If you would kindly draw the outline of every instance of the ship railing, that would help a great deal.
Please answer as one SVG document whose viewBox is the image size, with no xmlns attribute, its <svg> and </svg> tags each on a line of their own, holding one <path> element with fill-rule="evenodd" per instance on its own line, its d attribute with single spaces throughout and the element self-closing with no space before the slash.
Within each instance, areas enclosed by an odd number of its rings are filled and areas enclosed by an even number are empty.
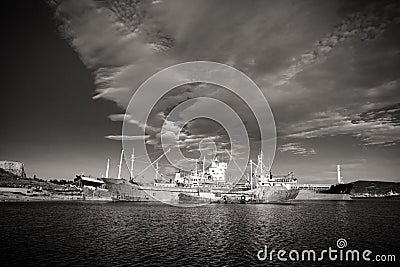
<svg viewBox="0 0 400 267">
<path fill-rule="evenodd" d="M 296 187 L 298 187 L 298 189 L 308 189 L 313 190 L 328 189 L 332 186 L 328 184 L 300 184 Z"/>
</svg>

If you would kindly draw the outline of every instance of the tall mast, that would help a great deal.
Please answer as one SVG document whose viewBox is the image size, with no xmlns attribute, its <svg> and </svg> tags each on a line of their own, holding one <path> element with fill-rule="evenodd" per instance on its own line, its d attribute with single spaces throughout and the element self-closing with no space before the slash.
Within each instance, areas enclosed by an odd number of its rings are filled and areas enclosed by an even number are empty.
<svg viewBox="0 0 400 267">
<path fill-rule="evenodd" d="M 158 162 L 165 154 L 169 153 L 171 149 L 168 149 L 166 152 L 162 153 L 163 154 L 159 156 L 154 162 L 150 164 L 146 167 L 139 173 L 136 175 L 138 176 L 145 172 L 146 170 L 152 166 L 153 166 L 153 165 L 156 161 L 158 164 Z"/>
<path fill-rule="evenodd" d="M 108 178 L 109 176 L 109 158 L 107 161 L 106 171 L 105 178 Z"/>
<path fill-rule="evenodd" d="M 195 168 L 195 173 L 197 176 L 198 172 L 198 159 L 196 159 Z"/>
<path fill-rule="evenodd" d="M 253 190 L 253 162 L 254 161 L 250 160 L 250 180 L 251 190 Z"/>
<path fill-rule="evenodd" d="M 159 171 L 159 163 L 157 160 L 156 165 L 156 178 L 158 181 Z"/>
<path fill-rule="evenodd" d="M 131 179 L 133 179 L 134 169 L 133 170 L 134 164 L 134 146 L 132 149 L 131 162 L 131 166 L 130 173 Z"/>
<path fill-rule="evenodd" d="M 118 175 L 118 179 L 122 178 L 121 177 L 122 162 L 124 150 L 122 149 L 121 153 L 119 166 Z"/>
<path fill-rule="evenodd" d="M 203 179 L 204 178 L 205 172 L 205 155 L 203 158 L 202 174 Z"/>
</svg>

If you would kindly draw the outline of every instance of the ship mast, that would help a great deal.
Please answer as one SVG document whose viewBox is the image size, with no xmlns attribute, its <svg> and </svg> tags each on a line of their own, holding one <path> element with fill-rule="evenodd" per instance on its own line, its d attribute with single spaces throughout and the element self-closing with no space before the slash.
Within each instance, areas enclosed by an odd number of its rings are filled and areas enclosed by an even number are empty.
<svg viewBox="0 0 400 267">
<path fill-rule="evenodd" d="M 259 154 L 257 158 L 257 160 L 256 171 L 254 172 L 259 173 L 261 174 L 262 172 L 262 155 Z"/>
<path fill-rule="evenodd" d="M 157 162 L 158 165 L 158 161 L 165 155 L 170 152 L 171 149 L 168 149 L 168 150 L 160 155 L 154 162 L 150 164 L 146 167 L 138 174 L 136 175 L 138 176 L 145 172 L 146 170 L 152 166 L 153 166 L 153 164 Z"/>
<path fill-rule="evenodd" d="M 105 177 L 106 178 L 110 177 L 109 176 L 109 160 L 108 158 L 107 163 Z"/>
<path fill-rule="evenodd" d="M 131 179 L 133 179 L 134 169 L 133 170 L 134 164 L 134 146 L 132 149 L 131 162 L 131 166 L 130 173 Z"/>
<path fill-rule="evenodd" d="M 204 179 L 205 173 L 205 155 L 203 158 L 202 174 L 202 178 Z"/>
<path fill-rule="evenodd" d="M 250 182 L 251 190 L 253 190 L 253 162 L 254 161 L 250 160 Z"/>
<path fill-rule="evenodd" d="M 118 173 L 118 179 L 122 178 L 121 177 L 122 162 L 124 150 L 122 149 L 121 153 L 119 166 Z"/>
<path fill-rule="evenodd" d="M 265 175 L 267 171 L 270 172 L 271 168 L 272 167 L 268 167 L 268 169 L 263 162 L 263 153 L 261 150 L 260 153 L 258 156 L 257 161 L 257 165 L 253 164 L 257 167 L 256 168 L 255 172 L 261 174 Z"/>
<path fill-rule="evenodd" d="M 159 171 L 159 163 L 157 160 L 156 165 L 156 181 L 158 181 Z"/>
</svg>

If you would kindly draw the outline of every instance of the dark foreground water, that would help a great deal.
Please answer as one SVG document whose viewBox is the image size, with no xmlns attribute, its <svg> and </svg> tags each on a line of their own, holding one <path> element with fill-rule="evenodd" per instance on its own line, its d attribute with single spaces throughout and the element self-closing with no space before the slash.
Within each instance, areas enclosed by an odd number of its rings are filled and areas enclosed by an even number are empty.
<svg viewBox="0 0 400 267">
<path fill-rule="evenodd" d="M 246 266 L 261 265 L 265 266 L 280 265 L 314 266 L 351 265 L 357 262 L 343 261 L 331 261 L 326 254 L 323 261 L 308 261 L 305 253 L 305 261 L 294 262 L 289 259 L 286 263 L 278 260 L 275 253 L 272 260 L 259 261 L 256 254 L 267 246 L 267 251 L 283 249 L 287 251 L 283 258 L 292 250 L 316 250 L 318 258 L 321 251 L 330 247 L 338 249 L 336 242 L 340 238 L 347 240 L 347 246 L 342 250 L 357 249 L 361 253 L 367 249 L 373 251 L 369 258 L 374 259 L 376 254 L 395 255 L 398 264 L 400 260 L 400 229 L 399 225 L 400 213 L 400 200 L 360 200 L 350 202 L 306 202 L 289 205 L 216 205 L 193 208 L 181 208 L 157 204 L 65 202 L 9 203 L 0 203 L 0 266 L 20 265 L 27 266 L 133 266 L 137 265 L 182 266 Z M 370 266 L 373 262 L 360 261 L 358 266 Z M 379 266 L 386 266 L 388 262 L 379 264 Z M 296 254 L 292 254 L 292 258 L 296 259 Z"/>
</svg>

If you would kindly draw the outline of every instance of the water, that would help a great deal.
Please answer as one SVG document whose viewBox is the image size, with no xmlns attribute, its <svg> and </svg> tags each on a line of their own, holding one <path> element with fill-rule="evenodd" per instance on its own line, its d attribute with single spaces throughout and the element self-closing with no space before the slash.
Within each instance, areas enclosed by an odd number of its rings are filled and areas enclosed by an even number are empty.
<svg viewBox="0 0 400 267">
<path fill-rule="evenodd" d="M 307 202 L 288 205 L 214 205 L 195 208 L 181 208 L 157 204 L 120 203 L 57 202 L 0 203 L 0 227 L 1 235 L 0 248 L 1 254 L 0 265 L 49 266 L 129 266 L 139 265 L 150 266 L 223 266 L 286 265 L 275 257 L 272 262 L 257 260 L 257 252 L 267 246 L 272 249 L 299 250 L 308 249 L 321 250 L 329 247 L 336 248 L 336 242 L 340 237 L 347 240 L 347 249 L 370 250 L 375 254 L 395 254 L 399 262 L 400 234 L 399 220 L 400 210 L 400 200 L 358 200 L 350 202 Z M 321 262 L 289 262 L 293 265 L 304 266 L 319 266 Z M 329 259 L 322 262 L 327 265 L 343 265 L 343 261 L 329 262 Z M 367 266 L 364 261 L 360 266 Z"/>
</svg>

